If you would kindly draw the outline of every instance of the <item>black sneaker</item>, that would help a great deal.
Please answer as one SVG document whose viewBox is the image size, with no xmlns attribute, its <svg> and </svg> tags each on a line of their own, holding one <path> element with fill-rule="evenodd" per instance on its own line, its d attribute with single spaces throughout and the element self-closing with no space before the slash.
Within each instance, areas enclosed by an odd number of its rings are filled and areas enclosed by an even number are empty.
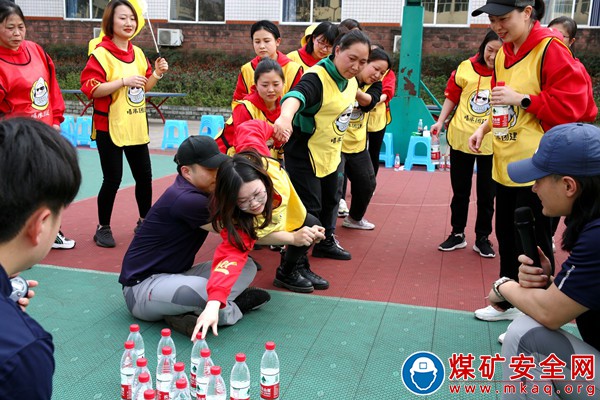
<svg viewBox="0 0 600 400">
<path fill-rule="evenodd" d="M 487 236 L 477 238 L 473 247 L 473 250 L 479 253 L 481 257 L 490 258 L 494 258 L 496 254 L 493 249 L 492 244 L 489 240 Z"/>
<path fill-rule="evenodd" d="M 248 287 L 239 295 L 233 301 L 244 315 L 250 311 L 256 310 L 268 302 L 271 298 L 270 294 L 266 291 L 262 289 L 255 287 Z"/>
<path fill-rule="evenodd" d="M 100 247 L 110 248 L 114 248 L 116 245 L 115 240 L 114 240 L 110 226 L 106 226 L 98 225 L 97 230 L 93 238 L 94 242 Z"/>
<path fill-rule="evenodd" d="M 325 290 L 329 288 L 329 282 L 325 279 L 312 271 L 309 263 L 308 257 L 305 253 L 303 256 L 298 259 L 297 266 L 297 270 L 301 276 L 305 278 L 311 282 L 315 290 Z"/>
<path fill-rule="evenodd" d="M 328 258 L 340 260 L 351 260 L 351 254 L 338 244 L 340 243 L 337 240 L 334 235 L 333 235 L 314 245 L 312 253 L 312 257 L 323 258 Z"/>
<path fill-rule="evenodd" d="M 134 234 L 138 233 L 140 229 L 143 222 L 144 221 L 140 218 L 139 218 L 136 224 L 136 227 L 134 229 Z"/>
<path fill-rule="evenodd" d="M 311 293 L 314 289 L 313 285 L 310 280 L 305 277 L 297 270 L 292 271 L 288 274 L 284 274 L 282 266 L 279 266 L 276 271 L 276 276 L 273 282 L 273 285 L 280 288 L 284 288 L 294 292 L 301 293 Z"/>
<path fill-rule="evenodd" d="M 438 250 L 443 251 L 453 251 L 453 250 L 465 248 L 467 244 L 464 233 L 451 233 L 446 240 L 438 246 Z"/>
<path fill-rule="evenodd" d="M 171 329 L 189 337 L 192 335 L 198 320 L 198 315 L 191 313 L 179 315 L 163 316 L 166 323 Z"/>
</svg>

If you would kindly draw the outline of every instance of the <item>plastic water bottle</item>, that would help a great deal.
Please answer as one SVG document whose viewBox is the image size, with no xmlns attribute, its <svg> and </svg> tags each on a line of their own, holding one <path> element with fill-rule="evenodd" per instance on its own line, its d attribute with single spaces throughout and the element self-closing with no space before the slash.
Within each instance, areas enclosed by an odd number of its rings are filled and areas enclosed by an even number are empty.
<svg viewBox="0 0 600 400">
<path fill-rule="evenodd" d="M 394 171 L 400 171 L 400 158 L 399 154 L 396 154 L 394 160 Z"/>
<path fill-rule="evenodd" d="M 182 362 L 176 362 L 174 365 L 174 373 L 171 381 L 170 388 L 169 393 L 170 391 L 170 399 L 172 399 L 175 392 L 177 388 L 176 385 L 178 380 L 184 379 L 185 383 L 189 393 L 189 382 L 187 376 L 185 372 L 185 364 Z"/>
<path fill-rule="evenodd" d="M 121 380 L 121 399 L 128 400 L 132 400 L 132 386 L 135 369 L 135 349 L 134 351 L 135 343 L 132 341 L 126 341 L 124 345 L 125 349 L 121 358 L 120 366 Z"/>
<path fill-rule="evenodd" d="M 419 136 L 422 136 L 423 134 L 423 120 L 419 118 L 417 131 Z"/>
<path fill-rule="evenodd" d="M 157 400 L 169 400 L 169 394 L 170 384 L 172 379 L 173 373 L 173 360 L 171 352 L 172 352 L 171 347 L 165 346 L 162 350 L 162 354 L 157 365 L 156 380 Z"/>
<path fill-rule="evenodd" d="M 153 400 L 156 398 L 156 394 L 155 390 L 146 390 L 143 395 L 144 396 L 143 399 L 146 400 Z"/>
<path fill-rule="evenodd" d="M 158 344 L 157 349 L 157 362 L 159 361 L 162 354 L 162 349 L 167 346 L 171 348 L 172 353 L 172 359 L 176 361 L 176 348 L 173 340 L 171 336 L 171 330 L 167 328 L 161 330 L 161 338 Z"/>
<path fill-rule="evenodd" d="M 196 385 L 196 393 L 197 399 L 202 400 L 206 399 L 207 388 L 210 375 L 211 368 L 214 364 L 210 356 L 211 351 L 207 348 L 201 350 L 201 357 L 197 368 Z"/>
<path fill-rule="evenodd" d="M 151 389 L 153 383 L 150 372 L 147 366 L 147 358 L 138 358 L 136 361 L 137 368 L 135 369 L 132 386 L 134 394 L 140 382 L 140 377 L 142 373 L 147 373 L 149 377 L 149 385 Z M 141 392 L 142 397 L 144 392 Z"/>
<path fill-rule="evenodd" d="M 206 400 L 226 400 L 227 396 L 227 391 L 224 380 L 221 375 L 221 366 L 212 366 L 210 370 L 210 375 L 208 383 L 206 396 Z"/>
<path fill-rule="evenodd" d="M 144 400 L 145 392 L 152 389 L 152 384 L 150 380 L 150 375 L 146 372 L 139 375 L 139 382 L 133 392 L 132 400 Z"/>
<path fill-rule="evenodd" d="M 508 135 L 509 117 L 509 105 L 492 105 L 492 128 L 493 134 L 497 137 L 503 137 Z M 496 83 L 498 87 L 499 86 L 505 86 L 505 82 L 501 81 Z"/>
<path fill-rule="evenodd" d="M 196 392 L 197 382 L 196 378 L 199 364 L 201 357 L 201 349 L 208 349 L 208 346 L 206 342 L 202 337 L 202 332 L 198 332 L 196 338 L 191 354 L 190 373 L 190 391 L 193 398 L 196 398 Z"/>
<path fill-rule="evenodd" d="M 144 341 L 140 332 L 139 333 L 140 328 L 138 324 L 130 324 L 130 331 L 129 335 L 127 339 L 128 340 L 134 341 L 136 353 L 138 358 L 145 357 L 145 350 Z"/>
<path fill-rule="evenodd" d="M 232 369 L 230 377 L 230 400 L 246 400 L 250 399 L 249 389 L 250 391 L 250 372 L 246 362 L 246 355 L 243 353 L 238 353 L 235 358 L 236 362 Z"/>
<path fill-rule="evenodd" d="M 270 341 L 265 344 L 266 350 L 262 357 L 260 367 L 261 374 L 260 383 L 260 395 L 261 399 L 279 399 L 280 380 L 279 378 L 280 370 L 280 366 L 278 356 L 275 350 L 275 342 Z"/>
<path fill-rule="evenodd" d="M 440 142 L 439 137 L 436 133 L 431 136 L 431 159 L 433 164 L 435 165 L 439 165 L 440 163 L 440 159 L 441 155 L 440 150 Z"/>
<path fill-rule="evenodd" d="M 184 374 L 184 377 L 179 379 L 175 382 L 175 389 L 170 397 L 170 400 L 191 400 L 187 379 Z"/>
</svg>

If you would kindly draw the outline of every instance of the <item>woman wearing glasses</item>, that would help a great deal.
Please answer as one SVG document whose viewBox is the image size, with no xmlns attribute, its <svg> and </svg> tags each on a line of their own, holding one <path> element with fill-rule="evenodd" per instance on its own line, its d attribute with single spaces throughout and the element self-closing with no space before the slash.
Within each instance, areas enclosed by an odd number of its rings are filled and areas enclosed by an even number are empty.
<svg viewBox="0 0 600 400">
<path fill-rule="evenodd" d="M 291 52 L 287 54 L 289 58 L 302 66 L 305 71 L 309 68 L 313 66 L 322 59 L 330 55 L 332 50 L 333 43 L 338 35 L 338 27 L 330 22 L 325 21 L 317 25 L 312 25 L 307 28 L 305 32 L 305 36 L 301 39 L 302 48 Z"/>
</svg>

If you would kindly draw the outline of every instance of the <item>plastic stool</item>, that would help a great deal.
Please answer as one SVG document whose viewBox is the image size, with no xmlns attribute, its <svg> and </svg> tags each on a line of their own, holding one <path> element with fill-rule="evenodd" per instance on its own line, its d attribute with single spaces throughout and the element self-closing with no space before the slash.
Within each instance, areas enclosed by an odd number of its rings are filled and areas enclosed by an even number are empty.
<svg viewBox="0 0 600 400">
<path fill-rule="evenodd" d="M 215 138 L 221 129 L 222 130 L 224 127 L 224 119 L 222 115 L 202 115 L 201 120 L 199 131 L 199 135 L 207 135 L 213 138 Z"/>
<path fill-rule="evenodd" d="M 385 132 L 383 140 L 383 143 L 385 147 L 385 151 L 381 151 L 379 155 L 379 161 L 385 161 L 385 168 L 392 168 L 394 164 L 394 160 L 395 156 L 393 149 L 393 134 L 390 132 Z"/>
<path fill-rule="evenodd" d="M 166 120 L 164 127 L 163 138 L 161 147 L 163 150 L 169 148 L 177 148 L 188 136 L 188 126 L 187 121 L 183 120 Z"/>
<path fill-rule="evenodd" d="M 65 115 L 64 120 L 60 125 L 61 131 L 61 135 L 64 137 L 75 147 L 77 146 L 75 131 L 75 117 L 71 115 Z"/>
<path fill-rule="evenodd" d="M 75 126 L 75 134 L 77 145 L 80 145 L 92 147 L 92 141 L 90 137 L 92 132 L 92 117 L 88 116 L 81 116 L 77 118 Z"/>
<path fill-rule="evenodd" d="M 432 162 L 431 157 L 431 137 L 411 136 L 408 146 L 407 155 L 404 166 L 404 170 L 410 171 L 414 164 L 424 165 L 427 167 L 427 171 L 431 172 L 435 171 L 435 167 Z M 426 148 L 426 155 L 416 155 L 415 151 L 418 144 L 423 144 Z"/>
</svg>

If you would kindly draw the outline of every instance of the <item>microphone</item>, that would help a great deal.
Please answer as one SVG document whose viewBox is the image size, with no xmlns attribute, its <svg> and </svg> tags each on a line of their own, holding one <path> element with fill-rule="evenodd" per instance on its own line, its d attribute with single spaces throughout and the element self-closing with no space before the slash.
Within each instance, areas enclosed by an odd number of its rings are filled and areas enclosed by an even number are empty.
<svg viewBox="0 0 600 400">
<path fill-rule="evenodd" d="M 533 260 L 533 266 L 542 267 L 541 264 L 537 248 L 537 244 L 535 232 L 535 219 L 531 208 L 527 207 L 520 207 L 515 210 L 514 215 L 514 222 L 520 237 L 522 246 L 524 251 L 524 254 Z"/>
</svg>

